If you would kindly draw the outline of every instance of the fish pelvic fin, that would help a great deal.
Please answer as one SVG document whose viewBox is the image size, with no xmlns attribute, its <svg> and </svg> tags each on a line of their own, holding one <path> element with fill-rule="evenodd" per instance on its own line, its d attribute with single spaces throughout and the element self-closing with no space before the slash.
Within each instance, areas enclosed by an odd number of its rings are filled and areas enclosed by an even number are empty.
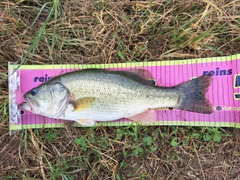
<svg viewBox="0 0 240 180">
<path fill-rule="evenodd" d="M 210 86 L 212 81 L 212 77 L 209 75 L 204 75 L 197 78 L 195 78 L 187 82 L 181 84 L 177 86 L 176 87 L 180 93 L 181 95 L 180 99 L 178 100 L 180 101 L 176 108 L 183 110 L 199 113 L 207 114 L 211 114 L 213 111 L 212 105 L 209 100 L 205 97 L 206 92 L 208 91 L 208 87 Z"/>
<path fill-rule="evenodd" d="M 96 123 L 92 120 L 90 119 L 79 119 L 74 121 L 76 121 L 76 122 L 82 125 L 87 126 L 92 126 Z"/>
</svg>

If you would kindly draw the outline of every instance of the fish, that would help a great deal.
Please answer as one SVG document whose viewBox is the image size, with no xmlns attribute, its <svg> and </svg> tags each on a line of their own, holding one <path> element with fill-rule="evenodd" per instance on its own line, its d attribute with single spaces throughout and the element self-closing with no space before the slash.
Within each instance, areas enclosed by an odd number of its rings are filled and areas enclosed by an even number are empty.
<svg viewBox="0 0 240 180">
<path fill-rule="evenodd" d="M 74 121 L 85 126 L 92 126 L 98 122 L 115 121 L 124 118 L 140 123 L 146 124 L 150 124 L 156 121 L 157 117 L 155 109 L 166 107 L 170 107 L 186 111 L 205 114 L 211 114 L 213 110 L 211 102 L 205 97 L 213 78 L 209 75 L 203 75 L 177 85 L 170 87 L 163 87 L 152 83 L 153 79 L 149 73 L 146 75 L 141 71 L 134 72 L 132 71 L 127 71 L 99 69 L 82 69 L 57 76 L 31 89 L 23 95 L 26 102 L 20 103 L 21 109 L 51 118 Z"/>
</svg>

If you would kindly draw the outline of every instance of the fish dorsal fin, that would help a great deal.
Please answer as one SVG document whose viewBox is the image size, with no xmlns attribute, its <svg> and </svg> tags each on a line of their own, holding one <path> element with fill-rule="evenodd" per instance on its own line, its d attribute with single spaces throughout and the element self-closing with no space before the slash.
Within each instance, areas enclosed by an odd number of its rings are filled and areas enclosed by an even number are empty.
<svg viewBox="0 0 240 180">
<path fill-rule="evenodd" d="M 150 71 L 145 69 L 135 69 L 133 70 L 117 71 L 116 72 L 128 78 L 132 78 L 131 79 L 136 81 L 139 82 L 143 83 L 145 85 L 156 85 L 156 81 L 153 77 Z"/>
<path fill-rule="evenodd" d="M 89 108 L 93 105 L 96 100 L 96 98 L 94 97 L 83 97 L 85 98 L 81 98 L 76 100 L 72 100 L 70 103 L 73 105 L 74 109 L 73 111 L 76 111 L 85 109 Z"/>
<path fill-rule="evenodd" d="M 135 69 L 133 70 L 128 70 L 125 72 L 129 72 L 139 76 L 144 79 L 147 80 L 154 80 L 154 79 L 150 71 L 143 69 Z"/>
</svg>

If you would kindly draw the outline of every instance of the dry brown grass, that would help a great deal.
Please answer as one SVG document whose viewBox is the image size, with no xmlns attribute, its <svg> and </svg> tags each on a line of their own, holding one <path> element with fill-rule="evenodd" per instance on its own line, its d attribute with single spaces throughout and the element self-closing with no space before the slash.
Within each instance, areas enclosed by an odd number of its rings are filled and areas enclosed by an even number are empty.
<svg viewBox="0 0 240 180">
<path fill-rule="evenodd" d="M 20 132 L 10 137 L 8 131 L 7 100 L 8 96 L 7 83 L 7 61 L 20 62 L 24 57 L 33 44 L 49 14 L 52 4 L 46 5 L 38 16 L 41 9 L 47 1 L 41 0 L 18 1 L 2 0 L 0 4 L 0 66 L 1 70 L 0 95 L 2 104 L 0 108 L 1 115 L 0 122 L 0 178 L 9 179 L 132 179 L 240 179 L 240 165 L 239 130 L 229 128 L 216 130 L 221 136 L 221 142 L 204 141 L 204 135 L 208 133 L 211 128 L 171 127 L 124 127 L 76 128 L 67 124 L 65 129 L 56 129 L 28 130 Z M 107 63 L 133 61 L 152 61 L 220 56 L 239 53 L 240 41 L 240 1 L 195 0 L 183 1 L 170 0 L 148 1 L 105 1 L 97 0 L 93 1 L 65 0 L 59 5 L 56 12 L 57 19 L 51 18 L 34 52 L 30 53 L 23 64 L 76 63 Z M 152 141 L 150 145 L 143 142 L 145 137 L 151 137 Z M 177 136 L 178 145 L 174 146 L 170 143 Z M 79 142 L 82 136 L 84 141 Z M 199 137 L 193 136 L 198 133 Z"/>
</svg>

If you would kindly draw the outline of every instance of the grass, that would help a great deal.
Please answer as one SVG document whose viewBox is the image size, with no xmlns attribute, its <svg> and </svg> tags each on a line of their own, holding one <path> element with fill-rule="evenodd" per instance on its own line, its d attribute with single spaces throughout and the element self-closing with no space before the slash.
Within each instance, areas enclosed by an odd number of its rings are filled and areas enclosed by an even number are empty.
<svg viewBox="0 0 240 180">
<path fill-rule="evenodd" d="M 203 0 L 195 1 L 175 1 L 171 0 L 155 1 L 83 1 L 72 0 L 62 1 L 56 0 L 48 1 L 44 0 L 34 1 L 12 1 L 2 0 L 0 4 L 1 25 L 0 30 L 0 65 L 1 69 L 0 78 L 1 103 L 0 108 L 0 176 L 4 179 L 95 179 L 232 179 L 240 179 L 239 172 L 240 159 L 239 136 L 239 130 L 230 128 L 202 127 L 171 127 L 167 126 L 157 127 L 132 126 L 118 127 L 76 128 L 67 123 L 64 129 L 44 129 L 24 130 L 10 137 L 8 131 L 8 98 L 7 75 L 7 61 L 13 61 L 22 64 L 43 64 L 98 63 L 106 63 L 140 61 L 152 61 L 210 57 L 235 54 L 239 53 L 240 39 L 240 26 L 239 1 L 207 1 Z"/>
</svg>

